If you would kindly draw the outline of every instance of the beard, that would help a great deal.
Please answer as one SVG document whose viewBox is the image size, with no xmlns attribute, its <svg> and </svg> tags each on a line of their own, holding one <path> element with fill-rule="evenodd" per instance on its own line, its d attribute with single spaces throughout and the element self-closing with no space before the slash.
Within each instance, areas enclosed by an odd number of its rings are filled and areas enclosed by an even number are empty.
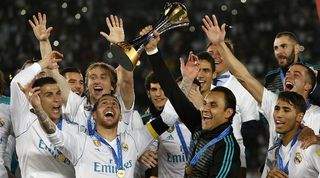
<svg viewBox="0 0 320 178">
<path fill-rule="evenodd" d="M 287 59 L 286 63 L 282 64 L 279 62 L 278 65 L 282 68 L 287 68 L 295 62 L 294 59 L 295 61 L 295 54 L 293 48 L 290 54 L 287 58 Z"/>
</svg>

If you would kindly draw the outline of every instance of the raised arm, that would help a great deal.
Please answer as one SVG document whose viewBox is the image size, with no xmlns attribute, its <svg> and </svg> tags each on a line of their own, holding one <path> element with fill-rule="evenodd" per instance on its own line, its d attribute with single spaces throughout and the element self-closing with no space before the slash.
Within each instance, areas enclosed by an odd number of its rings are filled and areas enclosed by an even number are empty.
<svg viewBox="0 0 320 178">
<path fill-rule="evenodd" d="M 134 104 L 134 90 L 133 73 L 132 71 L 128 71 L 121 66 L 119 65 L 116 70 L 118 79 L 118 83 L 117 84 L 119 89 L 119 93 L 122 99 L 127 110 L 130 110 Z M 118 16 L 109 15 L 111 16 L 106 18 L 106 23 L 110 32 L 109 36 L 108 34 L 104 32 L 100 32 L 100 34 L 104 37 L 111 43 L 116 43 L 124 41 L 125 38 L 122 19 L 117 17 Z"/>
<path fill-rule="evenodd" d="M 160 52 L 158 52 L 157 45 L 160 40 L 159 34 L 155 32 L 154 34 L 155 38 L 154 40 L 150 41 L 146 48 L 147 53 L 149 56 L 149 60 L 154 71 L 159 80 L 161 87 L 164 91 L 165 94 L 168 98 L 172 104 L 175 110 L 179 116 L 181 121 L 186 125 L 191 132 L 194 132 L 196 129 L 201 127 L 201 117 L 200 113 L 193 105 L 184 94 L 180 89 L 175 81 L 172 76 L 161 57 Z M 146 27 L 142 32 L 146 30 L 150 30 L 151 27 Z"/>
<path fill-rule="evenodd" d="M 202 28 L 206 34 L 208 38 L 212 43 L 212 44 L 216 45 L 218 50 L 221 55 L 223 60 L 225 60 L 227 64 L 229 67 L 230 71 L 238 80 L 249 92 L 256 100 L 259 104 L 261 104 L 263 95 L 263 91 L 264 89 L 263 85 L 250 74 L 247 69 L 232 53 L 226 45 L 224 41 L 226 33 L 225 28 L 225 24 L 223 24 L 220 29 L 217 19 L 213 14 L 212 19 L 212 20 L 207 16 L 206 16 L 202 19 L 203 23 Z"/>
<path fill-rule="evenodd" d="M 47 133 L 49 139 L 53 144 L 54 146 L 59 148 L 62 152 L 74 165 L 77 163 L 83 152 L 84 146 L 86 142 L 87 137 L 81 134 L 71 134 L 67 132 L 58 130 L 56 125 L 49 117 L 42 107 L 41 101 L 39 95 L 40 91 L 40 87 L 31 88 L 31 84 L 24 87 L 20 85 L 19 86 L 21 90 L 25 95 L 28 100 L 32 106 L 32 112 L 36 115 L 38 119 L 42 129 Z"/>
<path fill-rule="evenodd" d="M 46 14 L 44 14 L 38 13 L 38 19 L 34 14 L 33 17 L 33 21 L 29 20 L 29 23 L 33 30 L 35 36 L 39 42 L 40 44 L 40 49 L 41 57 L 43 58 L 49 54 L 52 50 L 51 44 L 49 39 L 51 31 L 52 31 L 53 27 L 46 28 L 46 24 L 47 20 L 46 18 Z M 60 74 L 58 68 L 50 70 L 46 70 L 46 73 L 50 76 L 54 78 L 57 82 L 60 88 L 62 93 L 62 97 L 65 104 L 67 103 L 68 97 L 71 90 L 67 82 L 64 77 Z"/>
</svg>

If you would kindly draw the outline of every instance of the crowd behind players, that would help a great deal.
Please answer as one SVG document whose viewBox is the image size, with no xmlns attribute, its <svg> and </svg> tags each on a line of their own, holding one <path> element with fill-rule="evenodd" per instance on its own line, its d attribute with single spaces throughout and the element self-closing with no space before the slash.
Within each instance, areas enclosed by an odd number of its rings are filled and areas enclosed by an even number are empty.
<svg viewBox="0 0 320 178">
<path fill-rule="evenodd" d="M 46 27 L 47 19 L 45 14 L 37 13 L 29 23 L 40 46 L 41 59 L 27 61 L 13 78 L 10 84 L 10 97 L 3 96 L 4 82 L 1 72 L 0 103 L 0 132 L 1 136 L 0 149 L 0 177 L 50 178 L 65 177 L 172 177 L 246 177 L 246 163 L 245 146 L 241 132 L 242 125 L 260 119 L 260 112 L 268 122 L 270 139 L 265 163 L 261 168 L 261 177 L 320 177 L 320 124 L 318 120 L 320 116 L 320 97 L 318 67 L 306 63 L 299 58 L 300 46 L 297 37 L 292 32 L 281 32 L 276 35 L 273 46 L 278 68 L 269 72 L 266 76 L 264 85 L 255 79 L 235 56 L 232 41 L 226 38 L 225 24 L 220 25 L 214 15 L 203 17 L 201 26 L 210 43 L 203 51 L 195 54 L 190 50 L 187 60 L 180 58 L 181 77 L 175 80 L 161 57 L 161 51 L 158 47 L 160 37 L 157 31 L 145 47 L 153 71 L 145 80 L 146 92 L 151 103 L 147 111 L 142 115 L 133 109 L 135 101 L 134 90 L 133 72 L 120 66 L 115 68 L 103 62 L 92 63 L 87 69 L 84 76 L 79 69 L 70 67 L 59 70 L 59 63 L 63 58 L 63 54 L 53 50 L 49 38 L 53 27 Z M 125 37 L 122 19 L 112 15 L 105 19 L 110 33 L 99 32 L 110 44 L 124 41 Z M 141 36 L 152 30 L 152 26 L 147 26 L 139 32 Z"/>
</svg>

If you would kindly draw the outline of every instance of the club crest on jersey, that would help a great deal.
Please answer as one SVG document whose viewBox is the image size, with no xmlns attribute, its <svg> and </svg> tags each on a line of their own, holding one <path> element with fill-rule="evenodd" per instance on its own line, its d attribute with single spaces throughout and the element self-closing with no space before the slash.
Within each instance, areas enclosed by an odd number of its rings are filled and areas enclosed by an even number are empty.
<svg viewBox="0 0 320 178">
<path fill-rule="evenodd" d="M 0 119 L 0 127 L 3 127 L 5 124 L 4 120 L 1 118 Z"/>
<path fill-rule="evenodd" d="M 128 150 L 128 144 L 124 143 L 122 143 L 122 147 L 123 151 L 127 152 Z"/>
<path fill-rule="evenodd" d="M 294 163 L 297 164 L 301 163 L 302 159 L 301 153 L 299 152 L 298 152 L 295 154 Z"/>
<path fill-rule="evenodd" d="M 93 140 L 94 145 L 98 147 L 101 146 L 101 142 L 98 140 Z"/>
</svg>

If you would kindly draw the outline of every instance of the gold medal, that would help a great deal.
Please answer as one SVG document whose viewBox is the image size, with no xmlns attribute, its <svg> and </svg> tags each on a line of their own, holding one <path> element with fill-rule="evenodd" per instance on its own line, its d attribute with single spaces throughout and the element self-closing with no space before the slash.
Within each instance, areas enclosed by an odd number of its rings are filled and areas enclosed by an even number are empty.
<svg viewBox="0 0 320 178">
<path fill-rule="evenodd" d="M 122 143 L 122 147 L 123 151 L 127 152 L 128 150 L 128 144 L 124 143 Z"/>
<path fill-rule="evenodd" d="M 93 140 L 94 145 L 98 147 L 101 146 L 101 142 L 98 140 Z"/>
<path fill-rule="evenodd" d="M 119 169 L 116 174 L 118 176 L 116 177 L 123 178 L 125 175 L 125 170 L 123 169 Z"/>
<path fill-rule="evenodd" d="M 191 166 L 187 166 L 185 169 L 187 175 L 190 175 L 192 173 L 193 169 Z"/>
<path fill-rule="evenodd" d="M 62 153 L 58 155 L 57 158 L 59 161 L 64 162 L 65 161 L 65 157 Z"/>
</svg>

